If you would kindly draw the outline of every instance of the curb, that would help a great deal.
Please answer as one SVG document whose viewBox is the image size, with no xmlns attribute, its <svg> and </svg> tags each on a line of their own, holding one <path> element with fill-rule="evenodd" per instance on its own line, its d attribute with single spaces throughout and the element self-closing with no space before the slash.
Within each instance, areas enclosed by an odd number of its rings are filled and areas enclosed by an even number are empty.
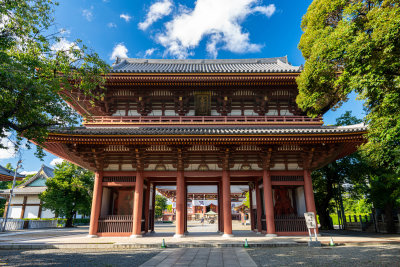
<svg viewBox="0 0 400 267">
<path fill-rule="evenodd" d="M 123 243 L 100 243 L 95 244 L 91 243 L 83 244 L 37 244 L 27 243 L 23 244 L 19 243 L 4 243 L 0 245 L 0 250 L 8 250 L 39 249 L 37 250 L 44 249 L 139 249 L 146 248 L 159 249 L 161 244 L 145 244 Z M 237 247 L 243 247 L 243 243 L 232 243 L 228 244 L 220 243 L 213 244 L 208 243 L 200 244 L 178 243 L 168 243 L 166 248 L 205 248 L 209 247 L 214 248 Z M 259 248 L 288 247 L 307 246 L 307 243 L 282 242 L 280 243 L 249 243 L 249 248 Z"/>
</svg>

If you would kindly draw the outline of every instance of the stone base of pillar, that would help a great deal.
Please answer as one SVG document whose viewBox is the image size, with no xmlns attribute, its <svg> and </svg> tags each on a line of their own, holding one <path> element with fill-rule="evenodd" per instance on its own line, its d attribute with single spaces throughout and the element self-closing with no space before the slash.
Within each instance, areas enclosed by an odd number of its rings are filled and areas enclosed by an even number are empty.
<svg viewBox="0 0 400 267">
<path fill-rule="evenodd" d="M 90 238 L 98 238 L 98 235 L 88 235 L 85 237 Z"/>
<path fill-rule="evenodd" d="M 131 236 L 130 234 L 130 238 L 140 238 L 144 236 L 140 235 L 132 234 Z"/>
<path fill-rule="evenodd" d="M 275 234 L 267 234 L 264 236 L 269 237 L 276 237 L 279 235 Z"/>
<path fill-rule="evenodd" d="M 231 238 L 235 235 L 231 234 L 224 234 L 223 233 L 222 238 Z"/>
<path fill-rule="evenodd" d="M 177 238 L 181 238 L 185 237 L 185 235 L 179 234 L 174 234 L 174 236 L 172 237 Z"/>
<path fill-rule="evenodd" d="M 190 232 L 186 231 L 185 230 L 184 235 L 188 235 L 189 233 Z"/>
<path fill-rule="evenodd" d="M 150 233 L 151 234 L 155 234 L 156 233 L 153 229 Z"/>
</svg>

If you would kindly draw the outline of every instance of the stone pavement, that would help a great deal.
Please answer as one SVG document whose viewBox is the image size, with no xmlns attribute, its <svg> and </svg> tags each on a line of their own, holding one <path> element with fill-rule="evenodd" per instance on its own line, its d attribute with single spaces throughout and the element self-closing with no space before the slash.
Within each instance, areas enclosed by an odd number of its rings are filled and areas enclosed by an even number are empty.
<svg viewBox="0 0 400 267">
<path fill-rule="evenodd" d="M 186 237 L 178 239 L 173 237 L 175 226 L 172 224 L 156 224 L 156 234 L 148 234 L 141 238 L 132 239 L 128 237 L 111 237 L 87 238 L 88 230 L 87 226 L 83 227 L 54 229 L 27 230 L 12 232 L 0 233 L 0 248 L 5 249 L 38 248 L 42 249 L 49 248 L 57 248 L 61 249 L 65 248 L 98 249 L 123 249 L 146 248 L 160 248 L 163 238 L 169 248 L 188 247 L 242 247 L 246 238 L 248 240 L 250 247 L 301 246 L 307 246 L 308 236 L 290 236 L 268 237 L 248 231 L 242 225 L 236 226 L 234 224 L 233 238 L 225 239 L 216 232 L 216 225 L 211 225 L 189 224 L 189 233 Z M 388 243 L 400 243 L 400 235 L 394 235 L 354 232 L 333 231 L 331 232 L 322 232 L 322 236 L 318 239 L 324 244 L 328 244 L 332 235 L 334 243 L 347 244 L 357 244 L 362 245 Z"/>
<path fill-rule="evenodd" d="M 170 249 L 162 251 L 158 255 L 141 265 L 141 267 L 151 267 L 158 266 L 162 267 L 177 266 L 189 266 L 204 267 L 202 266 L 213 267 L 221 266 L 238 267 L 244 266 L 248 267 L 257 266 L 253 260 L 245 250 L 244 248 L 182 248 L 178 249 Z"/>
</svg>

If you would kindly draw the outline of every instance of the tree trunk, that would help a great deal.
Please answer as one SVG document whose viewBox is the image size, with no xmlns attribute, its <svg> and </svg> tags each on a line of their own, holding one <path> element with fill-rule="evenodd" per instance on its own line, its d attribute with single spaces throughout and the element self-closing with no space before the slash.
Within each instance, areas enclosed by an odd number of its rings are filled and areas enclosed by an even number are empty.
<svg viewBox="0 0 400 267">
<path fill-rule="evenodd" d="M 387 231 L 389 233 L 396 233 L 395 225 L 393 215 L 393 207 L 392 203 L 387 203 L 385 207 L 385 219 Z"/>
<path fill-rule="evenodd" d="M 65 227 L 73 227 L 73 222 L 74 214 L 75 216 L 76 212 L 70 212 L 72 213 L 68 214 L 66 223 Z"/>
</svg>

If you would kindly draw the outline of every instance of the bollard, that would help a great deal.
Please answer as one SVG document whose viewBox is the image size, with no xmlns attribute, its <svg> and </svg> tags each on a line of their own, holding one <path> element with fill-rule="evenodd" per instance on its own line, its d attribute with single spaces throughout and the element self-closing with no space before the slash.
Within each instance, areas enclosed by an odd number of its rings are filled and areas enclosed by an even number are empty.
<svg viewBox="0 0 400 267">
<path fill-rule="evenodd" d="M 245 241 L 244 248 L 249 248 L 249 245 L 246 237 Z"/>
<path fill-rule="evenodd" d="M 332 246 L 335 246 L 335 244 L 332 237 L 330 239 L 330 244 L 328 245 Z"/>
<path fill-rule="evenodd" d="M 166 248 L 165 240 L 163 239 L 162 241 L 161 248 Z"/>
</svg>

